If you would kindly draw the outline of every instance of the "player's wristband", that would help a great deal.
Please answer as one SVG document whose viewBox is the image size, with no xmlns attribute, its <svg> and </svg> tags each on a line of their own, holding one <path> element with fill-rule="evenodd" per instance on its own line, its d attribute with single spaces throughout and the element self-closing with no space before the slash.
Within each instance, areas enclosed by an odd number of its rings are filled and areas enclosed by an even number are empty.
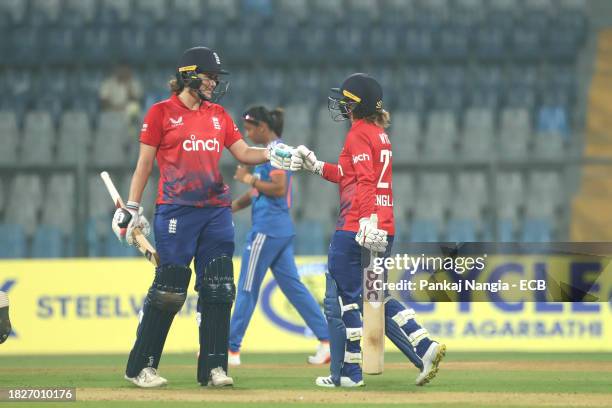
<svg viewBox="0 0 612 408">
<path fill-rule="evenodd" d="M 126 208 L 130 210 L 138 211 L 141 203 L 133 201 L 128 201 L 126 204 Z"/>
</svg>

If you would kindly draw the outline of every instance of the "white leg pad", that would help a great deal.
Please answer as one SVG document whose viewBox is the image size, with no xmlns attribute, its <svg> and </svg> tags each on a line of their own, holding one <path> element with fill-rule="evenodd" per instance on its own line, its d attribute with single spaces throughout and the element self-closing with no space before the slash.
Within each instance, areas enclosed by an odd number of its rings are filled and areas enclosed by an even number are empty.
<svg viewBox="0 0 612 408">
<path fill-rule="evenodd" d="M 360 326 L 359 328 L 346 328 L 346 332 L 347 340 L 350 341 L 357 341 L 361 339 L 363 335 L 363 330 Z"/>
<path fill-rule="evenodd" d="M 347 304 L 348 305 L 343 305 L 340 301 L 342 313 L 343 314 L 348 311 L 353 310 L 359 310 L 359 305 L 355 303 Z"/>
<path fill-rule="evenodd" d="M 395 315 L 391 319 L 397 323 L 399 327 L 403 327 L 404 325 L 408 323 L 409 320 L 414 319 L 416 314 L 414 310 L 415 309 L 409 308 L 411 309 L 405 309 L 399 312 Z"/>
<path fill-rule="evenodd" d="M 408 339 L 413 347 L 416 347 L 422 339 L 426 338 L 429 334 L 427 330 L 423 328 L 422 328 L 408 335 Z"/>
<path fill-rule="evenodd" d="M 345 352 L 344 361 L 346 363 L 361 363 L 362 361 L 362 354 L 361 352 L 357 353 Z"/>
</svg>

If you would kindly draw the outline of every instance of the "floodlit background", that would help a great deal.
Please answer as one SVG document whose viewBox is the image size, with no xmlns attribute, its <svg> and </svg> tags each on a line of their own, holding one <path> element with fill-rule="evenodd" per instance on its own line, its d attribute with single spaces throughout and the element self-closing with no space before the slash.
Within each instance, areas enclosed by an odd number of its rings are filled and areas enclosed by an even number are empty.
<svg viewBox="0 0 612 408">
<path fill-rule="evenodd" d="M 603 0 L 45 0 L 0 0 L 0 256 L 4 258 L 94 256 L 135 256 L 133 249 L 119 246 L 110 229 L 112 204 L 98 177 L 99 170 L 108 170 L 125 196 L 137 154 L 139 124 L 149 105 L 168 96 L 167 84 L 183 49 L 200 44 L 217 49 L 230 72 L 231 89 L 222 102 L 236 119 L 253 103 L 286 108 L 285 139 L 290 143 L 311 145 L 324 160 L 335 160 L 347 128 L 331 121 L 326 108 L 326 91 L 354 71 L 372 73 L 384 86 L 386 108 L 392 113 L 391 137 L 394 148 L 394 192 L 399 241 L 512 241 L 603 240 L 611 238 L 608 194 L 612 194 L 609 161 L 594 167 L 588 157 L 612 155 L 610 136 L 612 34 L 604 27 L 612 22 L 612 4 Z M 297 254 L 324 254 L 339 206 L 335 186 L 317 178 L 297 176 L 292 212 L 297 225 Z M 235 160 L 226 151 L 222 169 L 236 196 L 245 189 L 232 180 Z M 236 216 L 238 254 L 251 221 L 248 210 Z M 148 214 L 152 216 L 157 174 L 149 182 L 143 203 Z"/>
</svg>

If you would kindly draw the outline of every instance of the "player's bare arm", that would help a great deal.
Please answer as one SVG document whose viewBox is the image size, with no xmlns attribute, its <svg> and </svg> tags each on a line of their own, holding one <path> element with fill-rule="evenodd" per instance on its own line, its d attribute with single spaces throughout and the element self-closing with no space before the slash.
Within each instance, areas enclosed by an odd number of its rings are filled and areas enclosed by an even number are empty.
<svg viewBox="0 0 612 408">
<path fill-rule="evenodd" d="M 255 165 L 263 163 L 269 160 L 269 154 L 267 148 L 254 147 L 249 146 L 244 140 L 239 140 L 231 145 L 229 149 L 233 156 L 240 162 L 249 165 Z"/>
<path fill-rule="evenodd" d="M 242 195 L 238 198 L 232 201 L 231 208 L 233 213 L 237 212 L 241 210 L 250 206 L 252 201 L 251 194 L 250 190 Z"/>
<path fill-rule="evenodd" d="M 132 177 L 129 194 L 128 201 L 140 202 L 147 182 L 153 168 L 157 148 L 140 142 L 140 148 L 139 155 L 136 167 Z"/>
</svg>

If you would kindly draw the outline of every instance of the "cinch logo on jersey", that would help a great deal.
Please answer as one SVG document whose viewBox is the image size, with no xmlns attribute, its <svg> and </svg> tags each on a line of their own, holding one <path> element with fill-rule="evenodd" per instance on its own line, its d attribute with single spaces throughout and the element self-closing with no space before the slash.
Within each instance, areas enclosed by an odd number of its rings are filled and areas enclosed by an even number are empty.
<svg viewBox="0 0 612 408">
<path fill-rule="evenodd" d="M 363 153 L 358 155 L 352 156 L 353 164 L 355 164 L 361 161 L 368 161 L 370 160 L 370 156 L 366 153 Z"/>
<path fill-rule="evenodd" d="M 197 139 L 195 135 L 191 134 L 190 139 L 183 141 L 183 149 L 186 151 L 215 151 L 220 152 L 220 145 L 219 141 L 215 138 L 206 140 Z"/>
<path fill-rule="evenodd" d="M 170 124 L 171 122 L 172 127 L 175 127 L 180 126 L 184 124 L 183 121 L 183 117 L 181 116 L 176 119 L 172 118 L 169 118 Z"/>
</svg>

